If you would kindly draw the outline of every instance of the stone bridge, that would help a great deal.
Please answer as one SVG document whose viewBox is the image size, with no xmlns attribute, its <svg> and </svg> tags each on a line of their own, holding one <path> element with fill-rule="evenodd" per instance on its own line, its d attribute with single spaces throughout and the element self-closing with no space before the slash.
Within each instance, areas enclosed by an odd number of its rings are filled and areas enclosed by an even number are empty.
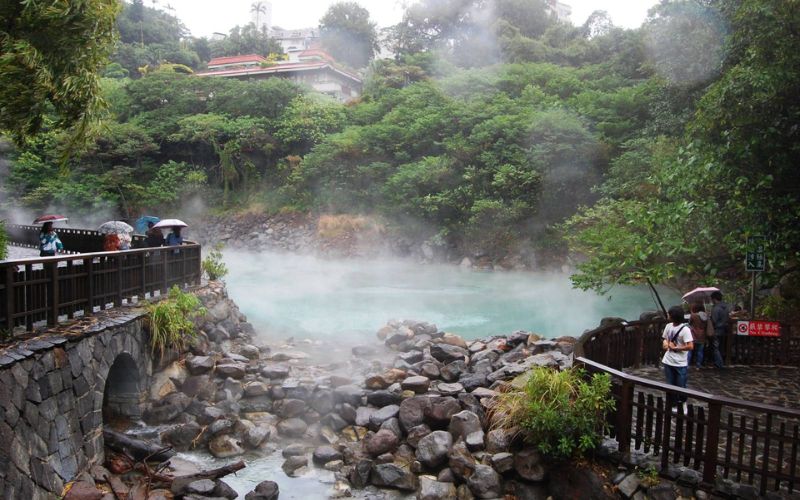
<svg viewBox="0 0 800 500">
<path fill-rule="evenodd" d="M 39 499 L 59 497 L 66 483 L 73 479 L 78 472 L 92 465 L 102 463 L 104 458 L 103 423 L 116 416 L 140 417 L 140 408 L 152 371 L 152 360 L 144 324 L 144 314 L 139 309 L 123 308 L 110 311 L 102 315 L 80 320 L 68 327 L 61 327 L 42 336 L 19 341 L 0 350 L 0 499 Z"/>
</svg>

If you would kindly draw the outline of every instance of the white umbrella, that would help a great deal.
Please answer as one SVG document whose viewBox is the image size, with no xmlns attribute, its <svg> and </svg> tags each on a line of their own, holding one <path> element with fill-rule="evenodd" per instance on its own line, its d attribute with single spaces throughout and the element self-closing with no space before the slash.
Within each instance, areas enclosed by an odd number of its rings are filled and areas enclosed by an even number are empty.
<svg viewBox="0 0 800 500">
<path fill-rule="evenodd" d="M 132 233 L 134 229 L 128 224 L 122 221 L 109 221 L 102 224 L 98 227 L 97 231 L 104 234 L 119 234 Z"/>
<path fill-rule="evenodd" d="M 713 292 L 720 292 L 719 288 L 715 287 L 698 287 L 685 294 L 682 298 L 685 302 L 690 303 L 700 300 L 704 301 L 710 297 Z"/>
<path fill-rule="evenodd" d="M 158 228 L 179 227 L 187 227 L 188 225 L 182 221 L 178 219 L 163 219 L 156 224 L 152 227 Z"/>
</svg>

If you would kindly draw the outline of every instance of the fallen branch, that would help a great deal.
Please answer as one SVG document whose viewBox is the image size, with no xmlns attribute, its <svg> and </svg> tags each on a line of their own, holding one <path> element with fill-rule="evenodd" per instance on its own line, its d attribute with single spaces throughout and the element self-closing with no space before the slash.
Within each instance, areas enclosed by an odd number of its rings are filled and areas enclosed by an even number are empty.
<svg viewBox="0 0 800 500">
<path fill-rule="evenodd" d="M 173 494 L 180 494 L 185 488 L 189 484 L 195 481 L 205 479 L 215 480 L 242 469 L 245 468 L 245 464 L 242 460 L 219 468 L 201 472 L 186 476 L 181 476 L 174 479 L 170 488 Z"/>
<path fill-rule="evenodd" d="M 104 429 L 103 433 L 105 445 L 113 450 L 125 453 L 131 456 L 135 461 L 150 460 L 150 459 L 161 462 L 167 460 L 175 455 L 175 451 L 170 448 L 165 448 L 140 439 L 136 439 L 121 433 L 108 429 Z"/>
</svg>

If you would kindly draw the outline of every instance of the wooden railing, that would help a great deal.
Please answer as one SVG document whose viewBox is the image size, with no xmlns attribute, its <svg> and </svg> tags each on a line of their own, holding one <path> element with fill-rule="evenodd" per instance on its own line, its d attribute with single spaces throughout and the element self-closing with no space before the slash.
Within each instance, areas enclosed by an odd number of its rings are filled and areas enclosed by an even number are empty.
<svg viewBox="0 0 800 500">
<path fill-rule="evenodd" d="M 104 235 L 96 231 L 85 229 L 57 227 L 56 231 L 63 244 L 66 253 L 91 253 L 104 251 Z M 13 224 L 6 224 L 5 228 L 9 241 L 18 246 L 38 249 L 41 226 L 37 226 Z M 144 247 L 144 236 L 138 235 L 132 235 L 132 248 L 138 248 Z"/>
<path fill-rule="evenodd" d="M 575 354 L 615 369 L 633 368 L 645 365 L 658 365 L 663 354 L 661 336 L 666 322 L 662 319 L 647 321 L 636 321 L 608 325 L 585 333 L 576 344 Z M 720 336 L 720 349 L 726 364 L 747 365 L 800 365 L 800 336 L 794 334 L 791 325 L 781 325 L 780 337 L 755 337 L 735 335 L 730 332 L 726 335 Z"/>
<path fill-rule="evenodd" d="M 56 325 L 59 321 L 92 314 L 100 310 L 164 293 L 173 285 L 182 286 L 199 283 L 201 276 L 201 247 L 193 242 L 179 246 L 137 249 L 125 251 L 84 253 L 51 257 L 44 257 L 0 262 L 0 331 L 11 332 L 21 329 L 29 331 L 39 324 Z M 65 230 L 61 227 L 57 233 L 69 250 L 93 248 L 99 243 L 102 250 L 102 235 L 93 231 L 81 230 Z M 30 226 L 8 225 L 8 239 L 16 245 L 26 245 Z"/>
<path fill-rule="evenodd" d="M 723 397 L 674 386 L 624 373 L 583 357 L 576 357 L 576 364 L 585 368 L 591 373 L 606 372 L 612 379 L 616 410 L 608 415 L 610 437 L 615 438 L 622 456 L 629 459 L 632 450 L 660 456 L 661 471 L 665 471 L 670 465 L 682 465 L 699 471 L 706 486 L 712 489 L 718 476 L 753 485 L 764 495 L 769 491 L 792 493 L 800 489 L 800 411 L 786 408 Z M 679 394 L 686 395 L 688 403 L 688 413 L 672 412 L 666 400 L 674 398 Z"/>
</svg>

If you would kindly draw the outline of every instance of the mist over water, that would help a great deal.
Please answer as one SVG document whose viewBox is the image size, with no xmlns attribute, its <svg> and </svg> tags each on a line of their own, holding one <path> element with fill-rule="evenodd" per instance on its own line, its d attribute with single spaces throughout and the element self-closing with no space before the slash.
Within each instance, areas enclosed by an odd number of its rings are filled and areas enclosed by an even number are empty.
<svg viewBox="0 0 800 500">
<path fill-rule="evenodd" d="M 334 338 L 354 342 L 372 339 L 375 332 L 390 319 L 412 319 L 435 323 L 440 329 L 470 338 L 477 338 L 493 334 L 507 334 L 517 330 L 532 331 L 549 338 L 565 335 L 579 336 L 583 331 L 597 326 L 601 317 L 614 316 L 637 320 L 641 311 L 657 309 L 646 288 L 615 288 L 610 298 L 572 289 L 567 275 L 558 273 L 506 272 L 485 272 L 461 269 L 451 265 L 426 265 L 396 260 L 332 260 L 300 255 L 269 253 L 243 253 L 227 251 L 223 257 L 230 271 L 226 279 L 229 293 L 261 334 L 270 339 L 297 338 L 326 339 Z M 661 293 L 666 306 L 678 299 L 676 295 Z"/>
</svg>

